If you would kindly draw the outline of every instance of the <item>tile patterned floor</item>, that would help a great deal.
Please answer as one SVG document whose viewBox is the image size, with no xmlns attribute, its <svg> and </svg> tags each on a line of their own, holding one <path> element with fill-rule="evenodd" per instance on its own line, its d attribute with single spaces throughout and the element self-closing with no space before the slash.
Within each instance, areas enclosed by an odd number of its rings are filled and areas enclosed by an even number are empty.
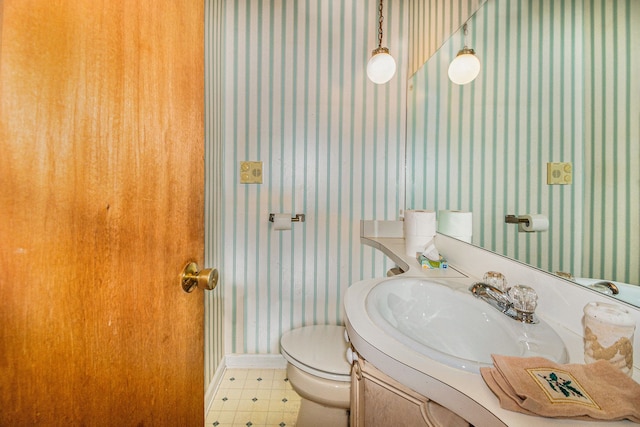
<svg viewBox="0 0 640 427">
<path fill-rule="evenodd" d="M 205 427 L 290 427 L 295 425 L 300 403 L 300 398 L 292 388 L 286 377 L 286 369 L 226 369 L 210 410 L 205 419 Z"/>
</svg>

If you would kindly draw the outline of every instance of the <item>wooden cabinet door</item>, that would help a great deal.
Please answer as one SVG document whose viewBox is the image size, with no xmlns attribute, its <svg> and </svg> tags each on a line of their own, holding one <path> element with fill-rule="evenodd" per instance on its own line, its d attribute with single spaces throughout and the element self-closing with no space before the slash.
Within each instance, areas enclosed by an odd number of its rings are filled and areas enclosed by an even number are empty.
<svg viewBox="0 0 640 427">
<path fill-rule="evenodd" d="M 188 260 L 203 261 L 203 153 L 204 149 L 203 112 L 203 2 L 179 0 L 3 0 L 0 9 L 0 425 L 155 425 L 203 426 L 203 293 L 185 294 L 179 285 L 179 274 Z"/>
<path fill-rule="evenodd" d="M 394 425 L 410 427 L 467 427 L 471 426 L 464 419 L 442 406 L 410 389 L 377 369 L 361 358 L 353 364 L 352 373 L 351 404 L 351 414 L 350 423 L 352 427 L 380 427 Z"/>
</svg>

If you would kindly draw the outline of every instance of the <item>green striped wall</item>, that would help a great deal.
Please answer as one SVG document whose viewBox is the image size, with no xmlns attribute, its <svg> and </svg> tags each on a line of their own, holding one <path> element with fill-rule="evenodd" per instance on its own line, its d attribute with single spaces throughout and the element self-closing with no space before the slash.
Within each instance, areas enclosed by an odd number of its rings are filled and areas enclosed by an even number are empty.
<svg viewBox="0 0 640 427">
<path fill-rule="evenodd" d="M 218 44 L 222 95 L 216 100 L 221 129 L 214 138 L 223 146 L 217 163 L 221 178 L 219 241 L 223 243 L 220 254 L 221 285 L 224 296 L 224 353 L 279 353 L 279 335 L 292 328 L 314 323 L 342 324 L 342 298 L 348 286 L 359 279 L 383 275 L 391 265 L 382 254 L 360 244 L 359 225 L 360 219 L 395 219 L 404 204 L 404 167 L 406 88 L 406 66 L 407 42 L 403 32 L 408 18 L 404 1 L 385 2 L 384 41 L 399 64 L 397 75 L 385 86 L 377 86 L 367 81 L 365 69 L 371 50 L 377 46 L 377 1 L 354 0 L 229 0 L 221 2 L 222 42 Z M 239 163 L 245 159 L 264 162 L 263 185 L 239 184 Z M 272 231 L 267 215 L 278 212 L 306 214 L 306 222 L 293 224 L 292 231 Z"/>
<path fill-rule="evenodd" d="M 206 0 L 205 5 L 205 123 L 205 262 L 205 267 L 220 268 L 222 258 L 222 243 L 219 237 L 222 233 L 222 198 L 223 190 L 222 159 L 224 136 L 222 132 L 224 116 L 223 103 L 224 83 L 221 72 L 223 59 L 222 54 L 225 41 L 222 31 L 224 27 L 223 0 Z M 204 355 L 205 365 L 205 391 L 209 385 L 224 355 L 223 302 L 224 286 L 218 286 L 213 291 L 204 293 L 205 313 L 204 333 L 205 337 Z"/>
<path fill-rule="evenodd" d="M 409 45 L 408 68 L 409 75 L 413 75 L 440 47 L 451 35 L 454 31 L 461 27 L 464 23 L 486 0 L 409 0 Z"/>
<path fill-rule="evenodd" d="M 473 83 L 461 87 L 449 83 L 446 73 L 449 62 L 464 43 L 462 34 L 457 33 L 410 79 L 408 93 L 407 208 L 470 210 L 474 212 L 474 243 L 551 271 L 569 271 L 578 276 L 601 277 L 634 283 L 640 283 L 637 225 L 639 221 L 638 181 L 638 83 L 630 79 L 631 70 L 638 70 L 637 53 L 631 63 L 623 50 L 638 49 L 638 30 L 630 22 L 637 20 L 640 3 L 629 0 L 607 1 L 563 1 L 489 0 L 469 22 L 468 44 L 475 49 L 482 63 L 482 72 Z M 550 230 L 544 233 L 517 233 L 517 226 L 504 224 L 504 214 L 543 213 L 550 218 Z M 569 186 L 546 186 L 546 162 L 572 161 L 575 181 Z M 598 36 L 603 25 L 611 35 Z M 616 116 L 615 126 L 609 120 Z"/>
<path fill-rule="evenodd" d="M 583 249 L 584 275 L 590 277 L 619 278 L 620 281 L 640 284 L 640 168 L 640 5 L 637 0 L 585 1 L 584 25 L 585 33 L 584 59 L 585 89 L 584 131 L 586 144 L 585 149 L 585 189 L 584 207 L 585 223 Z"/>
<path fill-rule="evenodd" d="M 415 20 L 420 0 L 385 2 L 385 42 L 400 65 L 397 76 L 388 85 L 377 87 L 367 82 L 363 72 L 370 50 L 376 46 L 375 2 L 303 1 L 207 0 L 207 19 L 212 25 L 207 34 L 207 264 L 220 267 L 221 277 L 218 293 L 207 295 L 207 375 L 212 375 L 223 353 L 276 353 L 281 332 L 306 323 L 341 323 L 342 296 L 348 285 L 361 278 L 382 275 L 389 266 L 384 257 L 358 243 L 359 219 L 394 219 L 404 205 L 405 125 L 409 136 L 406 164 L 406 208 L 469 209 L 475 211 L 475 242 L 550 270 L 584 271 L 588 276 L 608 276 L 609 261 L 589 273 L 590 253 L 603 246 L 605 253 L 616 252 L 617 270 L 628 271 L 629 282 L 638 276 L 638 233 L 632 232 L 638 223 L 638 128 L 637 81 L 610 78 L 623 70 L 638 70 L 638 63 L 592 55 L 589 44 L 600 44 L 607 53 L 626 44 L 638 59 L 638 43 L 622 42 L 628 32 L 638 41 L 637 2 L 616 1 L 618 18 L 604 18 L 618 29 L 616 37 L 600 39 L 590 35 L 603 19 L 594 17 L 599 7 L 611 10 L 610 2 L 490 1 L 470 22 L 469 43 L 478 51 L 484 66 L 479 80 L 463 88 L 451 86 L 445 76 L 449 60 L 463 44 L 462 34 L 457 34 L 407 83 L 398 77 L 410 74 L 417 34 L 434 30 L 414 27 L 433 18 Z M 551 232 L 526 236 L 503 224 L 504 213 L 543 212 L 551 218 Z M 545 186 L 546 161 L 573 161 L 575 173 L 573 186 Z M 265 164 L 263 185 L 239 185 L 237 168 L 241 160 L 262 160 Z M 292 231 L 273 232 L 266 219 L 269 212 L 306 213 L 308 222 L 294 225 Z M 603 123 L 614 110 L 622 121 L 614 130 Z M 612 223 L 624 233 L 611 240 L 589 236 L 614 234 Z M 606 103 L 591 101 L 598 92 L 606 97 Z M 436 13 L 448 14 L 446 7 L 437 7 Z M 437 22 L 450 22 L 456 19 L 444 16 Z M 619 209 L 603 209 L 614 202 Z M 608 107 L 591 111 L 591 105 Z"/>
</svg>

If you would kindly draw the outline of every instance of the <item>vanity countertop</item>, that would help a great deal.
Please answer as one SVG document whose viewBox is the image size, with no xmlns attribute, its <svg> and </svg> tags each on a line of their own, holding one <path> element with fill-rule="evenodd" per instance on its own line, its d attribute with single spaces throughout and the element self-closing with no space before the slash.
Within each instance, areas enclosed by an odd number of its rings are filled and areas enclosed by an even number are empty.
<svg viewBox="0 0 640 427">
<path fill-rule="evenodd" d="M 351 342 L 359 354 L 383 372 L 421 394 L 439 403 L 460 415 L 476 426 L 564 426 L 575 425 L 579 421 L 529 416 L 500 408 L 499 402 L 479 374 L 447 366 L 411 350 L 391 337 L 384 334 L 367 315 L 365 299 L 369 291 L 384 278 L 363 280 L 351 286 L 345 295 L 346 326 Z M 564 341 L 569 353 L 569 363 L 584 363 L 581 329 L 582 308 L 588 301 L 607 301 L 607 299 L 592 291 L 562 280 L 556 284 L 552 275 L 455 239 L 439 235 L 436 239 L 436 246 L 449 261 L 451 267 L 445 270 L 429 269 L 423 270 L 415 259 L 404 254 L 404 239 L 398 236 L 398 225 L 390 221 L 374 224 L 373 234 L 370 225 L 363 225 L 362 242 L 383 252 L 405 271 L 401 276 L 445 279 L 454 287 L 466 288 L 481 277 L 484 271 L 494 270 L 502 272 L 517 283 L 530 284 L 539 294 L 539 305 L 536 312 L 540 318 L 553 327 Z M 637 425 L 625 420 L 614 422 L 588 422 L 592 427 Z M 640 382 L 639 357 L 635 356 L 634 381 Z M 636 355 L 640 354 L 639 338 L 636 332 L 634 350 Z M 640 321 L 640 310 L 630 306 L 635 317 Z M 378 227 L 391 227 L 379 231 Z"/>
</svg>

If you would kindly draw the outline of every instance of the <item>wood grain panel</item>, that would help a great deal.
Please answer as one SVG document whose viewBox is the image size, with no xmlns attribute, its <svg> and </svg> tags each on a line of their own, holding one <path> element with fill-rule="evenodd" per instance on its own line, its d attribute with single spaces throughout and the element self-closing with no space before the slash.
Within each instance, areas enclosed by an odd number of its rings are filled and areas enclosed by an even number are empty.
<svg viewBox="0 0 640 427">
<path fill-rule="evenodd" d="M 0 315 L 0 425 L 93 425 L 107 422 L 111 425 L 203 425 L 202 294 L 184 295 L 176 278 L 187 260 L 203 260 L 203 7 L 200 1 L 3 1 L 0 70 L 2 155 L 0 159 L 0 294 L 3 300 Z"/>
</svg>

